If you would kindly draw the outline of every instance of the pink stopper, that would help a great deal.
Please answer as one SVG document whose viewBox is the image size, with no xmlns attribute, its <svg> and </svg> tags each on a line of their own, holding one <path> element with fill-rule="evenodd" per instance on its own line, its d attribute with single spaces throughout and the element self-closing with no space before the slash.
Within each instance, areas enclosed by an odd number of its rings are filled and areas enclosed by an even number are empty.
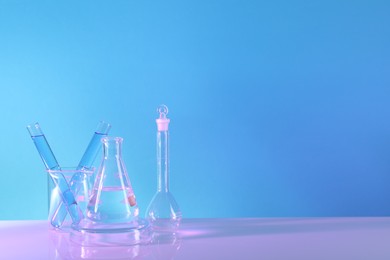
<svg viewBox="0 0 390 260">
<path fill-rule="evenodd" d="M 157 127 L 158 131 L 168 131 L 168 130 L 170 119 L 165 116 L 168 114 L 168 110 L 167 106 L 163 105 L 160 105 L 157 110 L 158 114 L 159 112 L 159 117 L 160 118 L 156 119 Z"/>
<path fill-rule="evenodd" d="M 159 118 L 160 119 L 156 119 L 157 127 L 158 131 L 168 131 L 168 130 L 170 119 L 166 118 L 165 119 Z"/>
</svg>

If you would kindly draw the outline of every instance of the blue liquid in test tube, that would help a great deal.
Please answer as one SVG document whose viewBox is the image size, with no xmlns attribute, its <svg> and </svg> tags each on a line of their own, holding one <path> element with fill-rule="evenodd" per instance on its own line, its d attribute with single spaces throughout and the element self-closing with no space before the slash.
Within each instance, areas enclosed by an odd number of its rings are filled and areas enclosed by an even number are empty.
<svg viewBox="0 0 390 260">
<path fill-rule="evenodd" d="M 91 168 L 96 157 L 101 147 L 101 138 L 107 136 L 111 126 L 108 122 L 100 121 L 97 128 L 84 154 L 77 167 L 77 170 L 81 170 L 85 169 L 87 170 Z M 83 184 L 86 177 L 82 172 L 75 174 L 70 181 L 70 188 L 74 196 L 77 196 Z M 60 202 L 56 211 L 53 216 L 52 222 L 59 224 L 57 225 L 61 225 L 66 218 L 67 212 L 66 208 L 60 200 Z"/>
<path fill-rule="evenodd" d="M 31 135 L 31 137 L 40 155 L 42 160 L 45 165 L 46 169 L 55 170 L 60 170 L 60 167 L 44 135 L 42 134 L 35 136 Z"/>
<path fill-rule="evenodd" d="M 36 147 L 47 170 L 61 170 L 61 169 L 38 123 L 37 123 L 26 126 L 34 143 Z M 74 197 L 65 178 L 60 172 L 56 174 L 50 174 L 51 178 L 58 188 L 60 196 L 62 201 L 65 205 L 65 210 L 68 211 L 72 219 L 73 223 L 79 223 L 83 217 L 83 213 L 78 206 Z"/>
<path fill-rule="evenodd" d="M 102 121 L 100 122 L 99 122 L 98 126 L 89 144 L 83 156 L 78 165 L 77 169 L 89 169 L 91 168 L 96 157 L 102 145 L 101 142 L 101 138 L 107 136 L 108 133 L 111 127 L 109 123 Z"/>
</svg>

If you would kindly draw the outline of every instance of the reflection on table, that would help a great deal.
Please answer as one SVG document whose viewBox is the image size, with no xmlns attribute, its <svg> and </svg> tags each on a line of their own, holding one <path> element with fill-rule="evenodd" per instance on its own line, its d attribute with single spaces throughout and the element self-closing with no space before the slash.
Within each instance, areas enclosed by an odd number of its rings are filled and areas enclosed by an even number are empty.
<svg viewBox="0 0 390 260">
<path fill-rule="evenodd" d="M 69 233 L 50 230 L 49 224 L 45 221 L 0 221 L 0 259 L 37 259 L 41 260 L 48 259 L 154 259 L 235 259 L 314 259 L 390 259 L 390 218 L 383 218 L 280 218 L 246 219 L 184 219 L 179 231 L 174 234 L 153 234 L 150 243 L 144 245 L 122 246 L 82 246 L 72 242 L 69 238 Z"/>
</svg>

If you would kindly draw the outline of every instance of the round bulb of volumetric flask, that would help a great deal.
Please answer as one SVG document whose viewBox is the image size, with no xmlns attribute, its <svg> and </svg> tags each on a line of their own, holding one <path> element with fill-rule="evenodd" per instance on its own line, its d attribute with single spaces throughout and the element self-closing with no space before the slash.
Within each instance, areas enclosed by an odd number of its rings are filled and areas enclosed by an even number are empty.
<svg viewBox="0 0 390 260">
<path fill-rule="evenodd" d="M 179 227 L 182 216 L 180 209 L 176 201 L 173 196 L 170 192 L 161 191 L 156 193 L 153 198 L 147 210 L 147 218 L 150 223 L 155 231 L 169 231 L 173 232 Z"/>
</svg>

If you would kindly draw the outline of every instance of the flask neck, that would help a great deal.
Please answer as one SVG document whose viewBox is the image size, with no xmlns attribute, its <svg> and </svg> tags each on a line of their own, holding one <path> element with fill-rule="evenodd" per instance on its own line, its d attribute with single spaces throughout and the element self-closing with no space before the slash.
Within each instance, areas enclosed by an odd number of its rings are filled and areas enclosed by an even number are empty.
<svg viewBox="0 0 390 260">
<path fill-rule="evenodd" d="M 117 160 L 121 158 L 122 150 L 122 143 L 123 139 L 121 138 L 103 138 L 102 140 L 103 144 L 103 148 L 104 152 L 103 151 L 104 156 L 104 160 L 113 160 L 111 159 Z"/>
<path fill-rule="evenodd" d="M 157 134 L 157 169 L 158 187 L 158 192 L 168 192 L 169 190 L 169 150 L 168 143 L 169 135 L 168 131 L 158 131 Z"/>
</svg>

